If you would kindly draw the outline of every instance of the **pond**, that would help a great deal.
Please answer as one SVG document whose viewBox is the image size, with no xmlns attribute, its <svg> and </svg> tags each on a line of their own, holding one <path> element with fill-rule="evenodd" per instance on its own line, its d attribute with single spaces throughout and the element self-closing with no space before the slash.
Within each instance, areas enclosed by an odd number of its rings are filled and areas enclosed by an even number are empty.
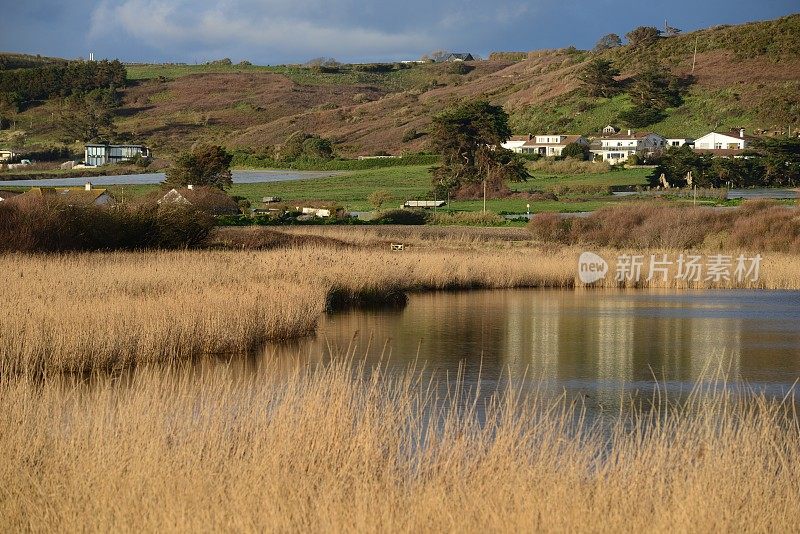
<svg viewBox="0 0 800 534">
<path fill-rule="evenodd" d="M 117 175 L 68 178 L 54 178 L 46 179 L 1 181 L 0 185 L 5 186 L 52 187 L 59 187 L 82 186 L 88 181 L 97 186 L 124 185 L 149 185 L 161 183 L 165 177 L 165 173 L 148 173 L 144 174 Z M 247 171 L 240 170 L 232 172 L 234 183 L 260 183 L 309 179 L 328 177 L 340 174 L 339 172 L 317 171 L 269 170 Z"/>
<path fill-rule="evenodd" d="M 384 364 L 391 373 L 399 373 L 416 362 L 416 367 L 451 382 L 460 374 L 466 386 L 481 381 L 482 389 L 493 390 L 509 378 L 527 385 L 580 396 L 592 406 L 619 403 L 620 396 L 651 396 L 656 386 L 676 397 L 687 394 L 699 380 L 709 380 L 724 374 L 730 386 L 743 386 L 783 398 L 800 376 L 800 292 L 774 291 L 693 291 L 495 290 L 412 294 L 406 307 L 398 310 L 355 310 L 325 316 L 315 336 L 284 343 L 267 345 L 249 364 L 257 369 L 260 362 L 274 358 L 293 364 L 325 361 L 351 347 L 355 360 L 366 358 L 368 367 Z"/>
</svg>

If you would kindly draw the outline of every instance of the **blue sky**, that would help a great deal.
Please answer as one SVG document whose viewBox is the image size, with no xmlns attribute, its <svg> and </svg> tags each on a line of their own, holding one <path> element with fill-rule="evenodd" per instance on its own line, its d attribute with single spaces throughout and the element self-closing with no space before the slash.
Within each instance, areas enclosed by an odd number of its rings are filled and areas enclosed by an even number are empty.
<svg viewBox="0 0 800 534">
<path fill-rule="evenodd" d="M 225 57 L 261 64 L 302 62 L 318 56 L 334 57 L 342 61 L 372 61 L 413 59 L 433 50 L 469 51 L 484 56 L 494 50 L 528 51 L 533 49 L 567 47 L 591 48 L 600 36 L 612 32 L 622 35 L 638 25 L 663 26 L 664 20 L 685 31 L 721 24 L 731 24 L 775 18 L 800 11 L 799 0 L 732 0 L 699 2 L 695 0 L 648 1 L 632 0 L 535 0 L 527 1 L 505 0 L 485 1 L 469 0 L 402 0 L 384 3 L 347 0 L 3 0 L 0 21 L 0 50 L 73 58 L 84 57 L 93 51 L 96 58 L 119 58 L 126 61 L 201 62 Z"/>
</svg>

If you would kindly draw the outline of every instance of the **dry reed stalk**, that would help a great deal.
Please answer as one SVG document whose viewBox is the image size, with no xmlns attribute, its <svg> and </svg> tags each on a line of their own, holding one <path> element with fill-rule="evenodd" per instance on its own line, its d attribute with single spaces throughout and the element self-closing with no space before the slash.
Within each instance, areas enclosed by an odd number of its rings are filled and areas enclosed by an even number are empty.
<svg viewBox="0 0 800 534">
<path fill-rule="evenodd" d="M 472 396 L 462 396 L 458 411 L 430 392 L 436 390 L 415 372 L 391 378 L 353 368 L 349 354 L 330 366 L 239 375 L 225 364 L 198 373 L 188 369 L 141 368 L 123 380 L 102 375 L 82 384 L 60 376 L 35 383 L 25 378 L 0 380 L 0 528 L 4 531 L 429 531 L 673 532 L 698 531 L 797 531 L 800 526 L 800 427 L 792 407 L 755 396 L 737 397 L 725 389 L 650 413 L 634 410 L 606 428 L 573 424 L 580 410 L 564 398 L 520 397 L 511 390 L 498 392 L 487 404 L 485 420 L 479 419 Z"/>
</svg>

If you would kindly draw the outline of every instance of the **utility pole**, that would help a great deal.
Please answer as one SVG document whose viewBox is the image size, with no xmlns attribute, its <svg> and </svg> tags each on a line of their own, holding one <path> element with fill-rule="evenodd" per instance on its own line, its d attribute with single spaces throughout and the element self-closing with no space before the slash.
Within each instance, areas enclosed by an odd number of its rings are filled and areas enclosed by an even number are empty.
<svg viewBox="0 0 800 534">
<path fill-rule="evenodd" d="M 484 179 L 483 184 L 483 212 L 486 213 L 486 185 L 487 181 L 488 180 Z"/>
</svg>

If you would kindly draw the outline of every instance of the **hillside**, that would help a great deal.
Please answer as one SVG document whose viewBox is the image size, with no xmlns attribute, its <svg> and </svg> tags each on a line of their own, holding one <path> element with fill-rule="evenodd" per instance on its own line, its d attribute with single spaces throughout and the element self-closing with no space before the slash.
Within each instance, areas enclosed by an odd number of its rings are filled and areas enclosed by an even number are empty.
<svg viewBox="0 0 800 534">
<path fill-rule="evenodd" d="M 481 97 L 505 105 L 516 133 L 550 132 L 593 133 L 607 124 L 623 125 L 617 115 L 631 105 L 627 95 L 593 99 L 583 96 L 577 76 L 584 65 L 595 57 L 607 57 L 621 70 L 623 80 L 635 74 L 648 59 L 657 58 L 677 75 L 691 74 L 695 42 L 698 48 L 693 82 L 679 107 L 668 109 L 664 120 L 648 128 L 668 136 L 699 136 L 714 128 L 744 127 L 750 130 L 783 131 L 800 125 L 800 14 L 771 21 L 713 28 L 660 40 L 643 50 L 626 46 L 598 54 L 572 49 L 534 51 L 521 60 L 493 60 L 470 63 L 468 73 L 460 73 L 450 64 L 395 65 L 377 69 L 345 65 L 336 72 L 322 72 L 295 66 L 265 67 L 219 63 L 208 65 L 128 65 L 128 79 L 116 122 L 120 138 L 149 143 L 158 153 L 168 155 L 199 141 L 220 143 L 231 148 L 258 150 L 282 143 L 289 134 L 302 130 L 334 139 L 338 153 L 351 156 L 382 151 L 397 153 L 425 149 L 424 131 L 434 114 L 458 99 Z M 17 128 L 26 131 L 26 146 L 54 144 L 57 134 L 54 120 L 59 104 L 51 101 L 24 111 L 17 118 Z M 420 135 L 411 140 L 413 129 Z"/>
</svg>

